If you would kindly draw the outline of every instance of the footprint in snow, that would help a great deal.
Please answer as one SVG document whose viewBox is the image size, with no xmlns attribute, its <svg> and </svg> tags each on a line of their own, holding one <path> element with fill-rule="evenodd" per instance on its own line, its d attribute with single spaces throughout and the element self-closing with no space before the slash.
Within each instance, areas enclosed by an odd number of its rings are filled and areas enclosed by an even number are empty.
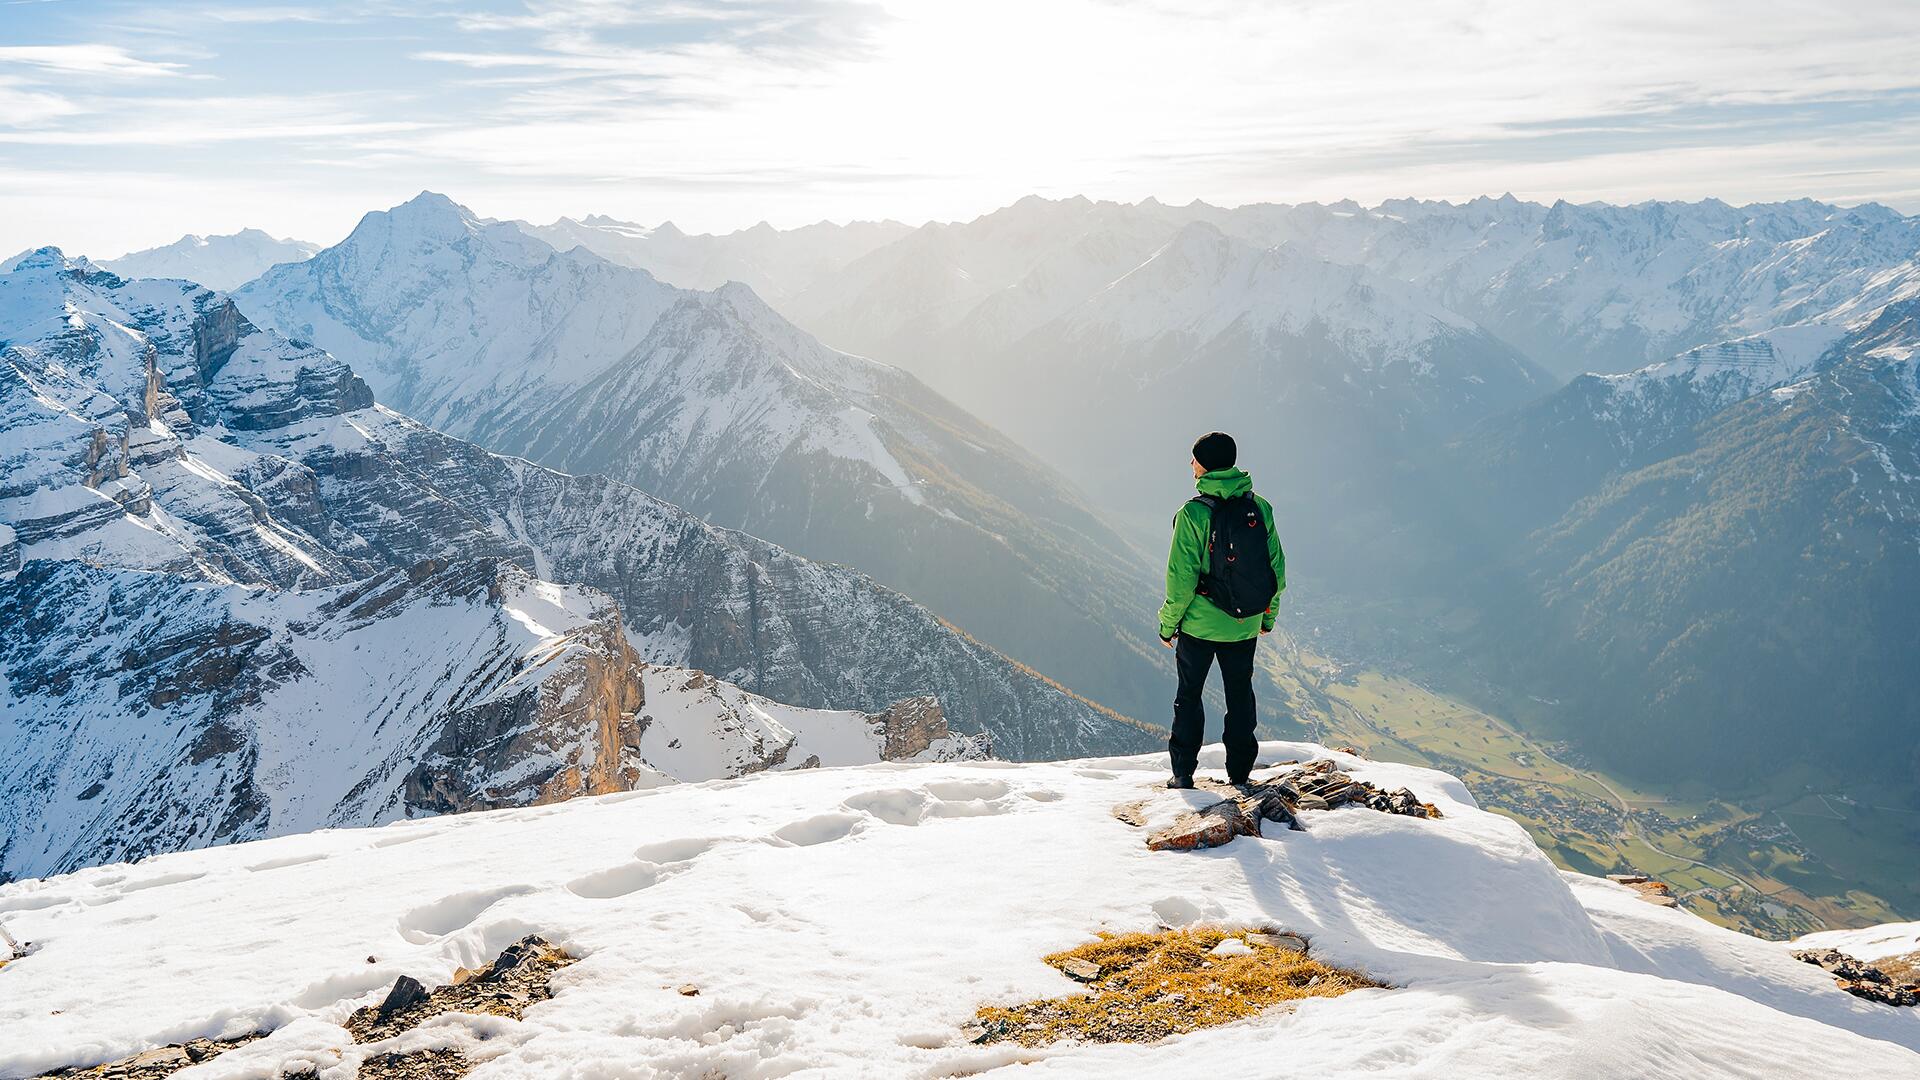
<svg viewBox="0 0 1920 1080">
<path fill-rule="evenodd" d="M 926 818 L 931 799 L 926 792 L 914 789 L 884 789 L 859 794 L 848 798 L 842 805 L 849 810 L 868 814 L 888 824 L 908 826 L 917 826 Z"/>
<path fill-rule="evenodd" d="M 865 819 L 859 815 L 843 813 L 825 813 L 791 823 L 776 830 L 772 835 L 774 841 L 790 846 L 813 846 L 842 839 L 853 833 Z"/>
<path fill-rule="evenodd" d="M 246 867 L 249 872 L 258 872 L 295 866 L 323 860 L 327 858 L 326 854 L 318 853 L 302 854 L 266 860 Z"/>
<path fill-rule="evenodd" d="M 182 872 L 158 875 L 153 877 L 124 883 L 118 888 L 122 894 L 131 893 L 164 886 L 189 882 L 204 877 L 206 872 Z"/>
<path fill-rule="evenodd" d="M 414 944 L 426 944 L 471 925 L 483 913 L 495 905 L 509 898 L 534 893 L 537 889 L 528 885 L 515 885 L 489 889 L 473 890 L 452 894 L 406 913 L 398 922 L 398 929 L 402 938 Z"/>
<path fill-rule="evenodd" d="M 973 801 L 997 799 L 1010 793 L 1012 789 L 1006 782 L 998 780 L 957 780 L 953 781 L 933 781 L 924 785 L 925 790 L 936 798 L 946 801 Z"/>
<path fill-rule="evenodd" d="M 634 857 L 641 861 L 664 864 L 686 862 L 694 859 L 729 839 L 718 837 L 687 837 L 667 840 L 645 845 L 635 850 Z"/>
<path fill-rule="evenodd" d="M 588 874 L 567 883 L 566 888 L 577 896 L 589 899 L 616 899 L 648 888 L 658 883 L 663 876 L 659 864 L 647 861 L 637 861 Z"/>
<path fill-rule="evenodd" d="M 1016 791 L 1012 786 L 1001 780 L 935 780 L 918 789 L 882 789 L 852 796 L 842 804 L 844 808 L 874 817 L 889 824 L 916 826 L 930 819 L 990 816 L 1009 812 L 1015 807 L 1006 799 Z M 1062 795 L 1047 788 L 1019 789 L 1018 794 L 1039 802 L 1057 801 Z"/>
</svg>

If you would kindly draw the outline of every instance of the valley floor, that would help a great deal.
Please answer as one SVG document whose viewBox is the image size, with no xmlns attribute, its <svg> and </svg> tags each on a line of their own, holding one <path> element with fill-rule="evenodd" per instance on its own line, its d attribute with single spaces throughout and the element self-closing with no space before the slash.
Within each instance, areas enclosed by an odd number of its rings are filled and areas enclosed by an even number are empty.
<svg viewBox="0 0 1920 1080">
<path fill-rule="evenodd" d="M 1856 1000 L 1783 947 L 1644 902 L 1623 886 L 1557 870 L 1513 820 L 1479 810 L 1458 779 L 1419 767 L 1333 755 L 1360 780 L 1412 790 L 1444 813 L 1435 821 L 1350 808 L 1302 812 L 1306 832 L 1277 829 L 1199 853 L 1153 852 L 1113 808 L 1147 799 L 1148 817 L 1165 819 L 1211 796 L 1162 790 L 1163 759 L 1154 755 L 1043 764 L 979 762 L 811 770 L 573 800 L 562 804 L 324 832 L 166 856 L 0 887 L 0 922 L 31 949 L 0 970 L 0 1078 L 107 1060 L 193 1037 L 272 1033 L 180 1075 L 193 1080 L 264 1078 L 309 1063 L 323 1080 L 346 1080 L 369 1054 L 447 1046 L 480 1063 L 474 1078 L 1101 1076 L 1178 1075 L 1701 1077 L 1920 1073 L 1920 1013 Z M 1075 993 L 1076 985 L 1040 958 L 1110 933 L 1201 923 L 1260 926 L 1306 934 L 1314 957 L 1388 983 L 1148 1045 L 971 1045 L 963 1028 L 979 1007 Z M 384 1043 L 355 1044 L 341 1022 L 407 974 L 433 987 L 536 932 L 581 959 L 553 975 L 553 995 L 516 1019 L 448 1014 Z M 1263 762 L 1323 756 L 1318 745 L 1266 743 Z"/>
<path fill-rule="evenodd" d="M 1331 659 L 1298 644 L 1269 658 L 1270 667 L 1311 736 L 1332 745 L 1355 745 L 1375 757 L 1435 767 L 1457 775 L 1488 808 L 1518 820 L 1560 867 L 1592 875 L 1639 870 L 1671 883 L 1685 906 L 1712 921 L 1764 937 L 1783 939 L 1815 931 L 1890 922 L 1915 912 L 1920 893 L 1911 858 L 1920 815 L 1837 792 L 1815 792 L 1783 777 L 1780 794 L 1770 799 L 1733 801 L 1642 789 L 1584 763 L 1575 749 L 1529 736 L 1521 727 L 1413 679 Z"/>
</svg>

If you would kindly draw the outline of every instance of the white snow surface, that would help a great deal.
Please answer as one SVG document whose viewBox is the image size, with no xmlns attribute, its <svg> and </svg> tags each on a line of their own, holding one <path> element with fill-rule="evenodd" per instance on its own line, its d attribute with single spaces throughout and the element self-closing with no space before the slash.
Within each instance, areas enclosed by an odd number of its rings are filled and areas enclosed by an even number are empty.
<svg viewBox="0 0 1920 1080">
<path fill-rule="evenodd" d="M 1860 959 L 1870 961 L 1920 951 L 1920 921 L 1844 930 L 1826 931 L 1806 935 L 1792 943 L 1794 950 L 1834 948 Z"/>
<path fill-rule="evenodd" d="M 447 1044 L 481 1061 L 474 1078 L 1101 1076 L 1530 1077 L 1920 1075 L 1920 1013 L 1855 1000 L 1782 948 L 1637 899 L 1626 887 L 1557 871 L 1515 822 L 1478 810 L 1457 780 L 1433 771 L 1334 756 L 1365 780 L 1412 788 L 1446 813 L 1438 822 L 1350 809 L 1306 813 L 1307 833 L 1279 831 L 1201 853 L 1154 853 L 1110 809 L 1147 796 L 1161 818 L 1206 795 L 1162 790 L 1159 756 L 1026 765 L 982 762 L 811 770 L 581 799 L 558 805 L 307 834 L 0 886 L 0 921 L 32 951 L 0 972 L 0 1077 L 119 1057 L 170 1040 L 272 1027 L 271 1037 L 179 1074 L 182 1080 L 265 1078 L 310 1061 L 326 1080 L 348 1080 L 367 1054 Z M 1361 991 L 1151 1045 L 969 1046 L 960 1030 L 977 1006 L 1083 992 L 1039 957 L 1112 932 L 1198 923 L 1274 925 L 1308 934 L 1317 957 L 1364 969 L 1397 989 Z M 356 1046 L 338 1023 L 405 973 L 437 984 L 536 931 L 583 958 L 554 978 L 555 996 L 516 1021 L 448 1015 L 387 1042 Z M 1327 754 L 1315 745 L 1267 743 L 1266 760 Z"/>
</svg>

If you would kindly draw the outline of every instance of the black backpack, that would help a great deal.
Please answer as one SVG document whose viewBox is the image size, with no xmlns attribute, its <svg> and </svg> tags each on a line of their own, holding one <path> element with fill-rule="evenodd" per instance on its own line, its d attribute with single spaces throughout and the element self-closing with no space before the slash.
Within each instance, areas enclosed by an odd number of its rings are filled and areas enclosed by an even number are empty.
<svg viewBox="0 0 1920 1080">
<path fill-rule="evenodd" d="M 1202 494 L 1191 499 L 1208 507 L 1211 519 L 1208 541 L 1207 569 L 1199 579 L 1195 590 L 1231 617 L 1242 619 L 1267 612 L 1277 594 L 1279 585 L 1269 557 L 1267 523 L 1251 493 L 1224 499 Z"/>
</svg>

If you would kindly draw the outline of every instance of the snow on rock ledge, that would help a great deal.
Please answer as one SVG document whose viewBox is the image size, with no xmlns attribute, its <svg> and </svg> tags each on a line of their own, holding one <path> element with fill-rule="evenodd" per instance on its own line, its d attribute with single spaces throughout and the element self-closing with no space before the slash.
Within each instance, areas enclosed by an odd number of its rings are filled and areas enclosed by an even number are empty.
<svg viewBox="0 0 1920 1080">
<path fill-rule="evenodd" d="M 743 1076 L 778 1077 L 1258 1075 L 1263 1064 L 1310 1077 L 1912 1075 L 1920 1068 L 1920 1015 L 1860 1003 L 1778 947 L 1639 900 L 1617 884 L 1557 872 L 1515 822 L 1478 810 L 1453 778 L 1415 767 L 1342 760 L 1357 779 L 1430 797 L 1445 815 L 1431 821 L 1352 809 L 1304 812 L 1310 828 L 1184 856 L 1148 852 L 1109 808 L 1145 796 L 1177 802 L 1188 793 L 1156 792 L 1165 763 L 1158 755 L 1042 764 L 963 762 L 804 770 L 360 830 L 337 830 L 167 857 L 0 887 L 0 919 L 36 949 L 0 974 L 0 1078 L 115 1057 L 198 1034 L 274 1033 L 201 1068 L 208 1079 L 272 1076 L 295 1062 L 333 1063 L 350 1037 L 337 1025 L 406 974 L 433 986 L 533 932 L 581 957 L 519 1021 L 448 1019 L 435 1033 L 495 1078 Z M 1270 924 L 1309 935 L 1316 958 L 1365 971 L 1395 989 L 1361 991 L 1156 1044 L 1019 1048 L 967 1045 L 960 1029 L 978 1005 L 1069 993 L 1075 985 L 1039 959 L 1104 931 L 1197 923 Z M 1328 756 L 1322 747 L 1268 743 L 1266 759 Z"/>
</svg>

